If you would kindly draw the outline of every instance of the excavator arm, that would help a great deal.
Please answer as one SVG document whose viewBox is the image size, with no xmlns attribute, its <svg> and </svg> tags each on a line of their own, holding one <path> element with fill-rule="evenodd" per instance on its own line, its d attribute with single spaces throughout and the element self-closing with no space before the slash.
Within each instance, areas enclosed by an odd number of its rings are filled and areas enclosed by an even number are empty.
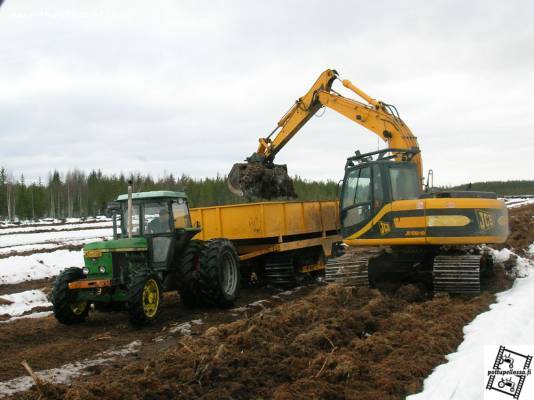
<svg viewBox="0 0 534 400">
<path fill-rule="evenodd" d="M 285 166 L 273 164 L 276 155 L 295 135 L 320 108 L 327 107 L 332 109 L 373 132 L 388 144 L 388 148 L 418 150 L 417 139 L 399 116 L 395 107 L 374 99 L 347 80 L 343 80 L 342 84 L 363 99 L 366 104 L 343 96 L 332 89 L 332 84 L 338 78 L 337 71 L 328 69 L 322 73 L 307 93 L 297 101 L 281 119 L 270 135 L 265 138 L 260 138 L 257 151 L 247 158 L 247 163 L 235 164 L 230 172 L 228 182 L 230 190 L 237 194 L 253 198 L 296 197 Z M 422 179 L 422 162 L 419 152 L 410 160 L 417 165 L 418 175 Z"/>
</svg>

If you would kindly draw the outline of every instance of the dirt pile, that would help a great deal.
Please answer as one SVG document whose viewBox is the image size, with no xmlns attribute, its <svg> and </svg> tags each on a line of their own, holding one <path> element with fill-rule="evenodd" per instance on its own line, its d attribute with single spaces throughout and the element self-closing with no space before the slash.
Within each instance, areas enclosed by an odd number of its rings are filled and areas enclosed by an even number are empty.
<svg viewBox="0 0 534 400">
<path fill-rule="evenodd" d="M 315 289 L 309 296 L 261 312 L 248 318 L 210 328 L 199 337 L 185 337 L 165 352 L 128 365 L 111 367 L 98 371 L 97 375 L 69 388 L 56 387 L 60 396 L 47 396 L 48 399 L 80 400 L 85 399 L 251 399 L 349 399 L 354 398 L 377 399 L 400 399 L 419 390 L 423 379 L 435 366 L 444 361 L 444 355 L 453 351 L 462 340 L 462 327 L 487 307 L 494 300 L 493 295 L 486 293 L 469 300 L 442 296 L 424 301 L 424 295 L 413 285 L 402 286 L 393 296 L 385 296 L 376 290 L 364 288 L 350 288 L 331 285 Z M 35 395 L 35 391 L 20 398 L 28 399 Z"/>
<path fill-rule="evenodd" d="M 516 208 L 509 209 L 510 234 L 505 247 L 509 247 L 520 255 L 524 256 L 526 250 L 530 244 L 534 243 L 534 204 Z"/>
<path fill-rule="evenodd" d="M 287 167 L 284 165 L 275 165 L 271 167 L 267 167 L 261 164 L 250 162 L 252 163 L 239 164 L 235 167 L 239 172 L 238 183 L 245 196 L 254 199 L 270 200 L 280 198 L 297 198 L 292 181 L 287 172 Z"/>
</svg>

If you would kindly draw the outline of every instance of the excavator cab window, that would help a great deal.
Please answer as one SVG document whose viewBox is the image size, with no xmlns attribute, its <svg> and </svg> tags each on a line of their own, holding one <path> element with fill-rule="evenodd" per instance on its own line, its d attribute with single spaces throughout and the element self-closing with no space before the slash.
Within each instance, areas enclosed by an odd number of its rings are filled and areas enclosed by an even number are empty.
<svg viewBox="0 0 534 400">
<path fill-rule="evenodd" d="M 352 227 L 367 222 L 372 216 L 372 194 L 373 190 L 372 179 L 372 170 L 371 165 L 367 165 L 347 171 L 343 184 L 341 195 L 341 224 L 344 228 Z"/>
<path fill-rule="evenodd" d="M 391 185 L 391 194 L 392 200 L 397 200 L 416 199 L 420 194 L 420 185 L 415 164 L 409 163 L 396 163 L 388 166 Z"/>
</svg>

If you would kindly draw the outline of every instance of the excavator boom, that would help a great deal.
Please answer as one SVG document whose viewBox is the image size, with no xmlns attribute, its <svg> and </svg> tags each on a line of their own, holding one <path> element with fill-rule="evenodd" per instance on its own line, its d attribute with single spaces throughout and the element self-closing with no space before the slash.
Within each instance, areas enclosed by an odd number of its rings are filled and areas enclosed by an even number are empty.
<svg viewBox="0 0 534 400">
<path fill-rule="evenodd" d="M 328 69 L 322 73 L 306 94 L 298 100 L 280 120 L 275 129 L 267 137 L 259 139 L 258 149 L 243 163 L 234 164 L 228 178 L 228 184 L 231 191 L 239 195 L 254 198 L 272 199 L 278 197 L 296 197 L 292 182 L 288 175 L 286 166 L 274 164 L 274 159 L 277 154 L 313 116 L 323 107 L 328 107 L 375 133 L 384 141 L 388 143 L 388 148 L 418 150 L 417 139 L 399 116 L 395 108 L 371 97 L 347 80 L 342 81 L 343 85 L 364 100 L 366 104 L 343 96 L 332 89 L 333 82 L 339 78 L 335 70 Z M 417 165 L 419 177 L 422 178 L 422 161 L 419 153 L 411 161 Z"/>
</svg>

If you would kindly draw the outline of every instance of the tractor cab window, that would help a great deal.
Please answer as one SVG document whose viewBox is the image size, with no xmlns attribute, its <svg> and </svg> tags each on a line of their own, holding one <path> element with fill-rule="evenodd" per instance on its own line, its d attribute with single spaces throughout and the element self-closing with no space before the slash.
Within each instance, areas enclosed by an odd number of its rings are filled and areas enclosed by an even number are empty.
<svg viewBox="0 0 534 400">
<path fill-rule="evenodd" d="M 182 198 L 172 201 L 172 208 L 175 228 L 191 228 L 191 221 L 188 206 L 186 200 Z"/>
<path fill-rule="evenodd" d="M 132 235 L 135 236 L 140 234 L 140 208 L 139 204 L 133 204 L 132 209 Z M 124 236 L 128 236 L 128 208 L 127 203 L 124 203 L 122 207 L 122 213 L 121 220 L 122 232 Z"/>
<path fill-rule="evenodd" d="M 420 188 L 419 179 L 417 173 L 415 164 L 397 164 L 389 166 L 389 172 L 391 184 L 392 196 L 393 200 L 417 199 L 420 193 Z"/>
<path fill-rule="evenodd" d="M 171 232 L 171 221 L 168 204 L 166 201 L 153 201 L 155 202 L 144 203 L 144 234 L 154 234 L 167 233 Z"/>
<path fill-rule="evenodd" d="M 355 169 L 348 172 L 345 177 L 342 191 L 341 208 L 341 220 L 343 227 L 348 227 L 356 225 L 371 218 L 371 196 L 372 192 L 371 179 L 371 166 Z"/>
</svg>

